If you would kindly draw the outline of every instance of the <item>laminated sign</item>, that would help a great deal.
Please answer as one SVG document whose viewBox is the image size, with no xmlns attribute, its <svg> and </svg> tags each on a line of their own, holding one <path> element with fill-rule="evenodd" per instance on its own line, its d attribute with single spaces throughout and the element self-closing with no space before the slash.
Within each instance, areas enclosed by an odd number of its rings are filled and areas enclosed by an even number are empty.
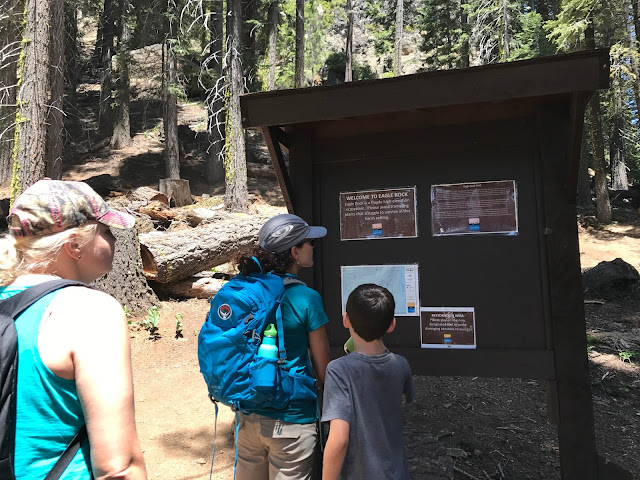
<svg viewBox="0 0 640 480">
<path fill-rule="evenodd" d="M 390 238 L 413 238 L 417 236 L 416 199 L 416 187 L 346 192 L 340 192 L 340 226 L 341 240 L 381 239 Z"/>
<path fill-rule="evenodd" d="M 518 235 L 517 200 L 516 184 L 514 180 L 435 185 L 431 186 L 432 232 L 433 236 L 452 235 L 500 234 L 513 235 Z"/>
</svg>

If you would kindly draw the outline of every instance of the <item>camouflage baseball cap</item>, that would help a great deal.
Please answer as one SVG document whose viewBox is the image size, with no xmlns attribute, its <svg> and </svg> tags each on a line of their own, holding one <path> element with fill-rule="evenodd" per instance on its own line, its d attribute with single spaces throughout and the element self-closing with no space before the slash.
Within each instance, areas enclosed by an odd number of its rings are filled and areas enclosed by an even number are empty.
<svg viewBox="0 0 640 480">
<path fill-rule="evenodd" d="M 133 228 L 135 221 L 134 217 L 126 213 L 111 209 L 105 201 L 90 186 L 83 182 L 65 181 L 46 179 L 42 179 L 31 186 L 16 199 L 7 220 L 10 232 L 15 237 L 30 237 L 41 236 L 60 232 L 72 228 L 80 226 L 90 221 L 97 221 L 111 227 L 121 229 Z"/>
</svg>

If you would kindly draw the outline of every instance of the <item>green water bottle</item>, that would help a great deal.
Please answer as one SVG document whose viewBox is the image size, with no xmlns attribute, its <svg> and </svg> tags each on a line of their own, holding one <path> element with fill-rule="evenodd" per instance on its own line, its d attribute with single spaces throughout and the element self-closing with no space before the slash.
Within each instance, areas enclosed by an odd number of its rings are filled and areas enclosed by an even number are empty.
<svg viewBox="0 0 640 480">
<path fill-rule="evenodd" d="M 277 332 L 276 328 L 273 324 L 269 324 L 263 334 L 263 339 L 261 344 L 258 350 L 258 356 L 266 358 L 278 358 L 278 348 L 276 344 Z"/>
</svg>

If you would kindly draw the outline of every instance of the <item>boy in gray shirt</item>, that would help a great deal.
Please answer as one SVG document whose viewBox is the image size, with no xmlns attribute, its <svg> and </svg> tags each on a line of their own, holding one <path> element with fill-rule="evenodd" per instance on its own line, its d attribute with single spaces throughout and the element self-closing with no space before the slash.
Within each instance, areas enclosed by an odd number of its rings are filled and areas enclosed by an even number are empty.
<svg viewBox="0 0 640 480">
<path fill-rule="evenodd" d="M 381 340 L 384 334 L 394 330 L 396 323 L 394 316 L 395 302 L 390 292 L 385 288 L 372 284 L 365 284 L 356 288 L 349 296 L 342 324 L 350 331 L 354 345 L 354 352 L 330 362 L 326 371 L 322 422 L 330 421 L 330 432 L 324 453 L 323 480 L 358 480 L 387 479 L 391 480 L 410 479 L 403 441 L 402 400 L 403 393 L 409 403 L 414 398 L 414 387 L 409 365 L 405 358 L 388 351 Z"/>
</svg>

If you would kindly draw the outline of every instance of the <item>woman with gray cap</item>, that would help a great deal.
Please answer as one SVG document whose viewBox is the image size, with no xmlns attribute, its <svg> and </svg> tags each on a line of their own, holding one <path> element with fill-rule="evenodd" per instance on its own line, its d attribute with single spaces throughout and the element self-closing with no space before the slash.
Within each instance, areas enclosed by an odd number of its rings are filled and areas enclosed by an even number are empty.
<svg viewBox="0 0 640 480">
<path fill-rule="evenodd" d="M 18 342 L 18 361 L 14 461 L 16 480 L 45 478 L 74 436 L 86 426 L 88 441 L 83 442 L 60 478 L 78 480 L 94 478 L 98 480 L 113 479 L 146 480 L 146 471 L 135 424 L 129 333 L 121 305 L 107 294 L 84 286 L 69 286 L 45 295 L 15 319 Z M 111 271 L 116 239 L 108 228 L 133 228 L 135 221 L 131 215 L 110 209 L 101 197 L 85 183 L 44 179 L 34 184 L 15 200 L 8 219 L 10 233 L 0 240 L 0 299 L 5 299 L 38 284 L 60 278 L 89 283 Z"/>
<path fill-rule="evenodd" d="M 316 397 L 290 403 L 286 411 L 265 409 L 249 414 L 239 414 L 240 424 L 237 437 L 238 453 L 236 476 L 237 480 L 309 479 L 314 465 L 314 452 L 317 438 L 316 423 L 318 416 L 318 407 Z M 320 295 L 301 282 L 286 285 L 282 303 L 285 349 L 287 353 L 285 368 L 312 376 L 314 372 L 319 381 L 324 382 L 326 368 L 330 358 L 330 352 L 325 327 L 328 322 Z M 313 249 L 315 239 L 324 237 L 328 231 L 323 227 L 310 226 L 297 215 L 283 214 L 269 219 L 259 232 L 259 247 L 240 253 L 236 259 L 240 273 L 247 275 L 260 269 L 253 257 L 259 260 L 264 271 L 274 271 L 282 275 L 297 278 L 300 268 L 313 266 Z"/>
</svg>

